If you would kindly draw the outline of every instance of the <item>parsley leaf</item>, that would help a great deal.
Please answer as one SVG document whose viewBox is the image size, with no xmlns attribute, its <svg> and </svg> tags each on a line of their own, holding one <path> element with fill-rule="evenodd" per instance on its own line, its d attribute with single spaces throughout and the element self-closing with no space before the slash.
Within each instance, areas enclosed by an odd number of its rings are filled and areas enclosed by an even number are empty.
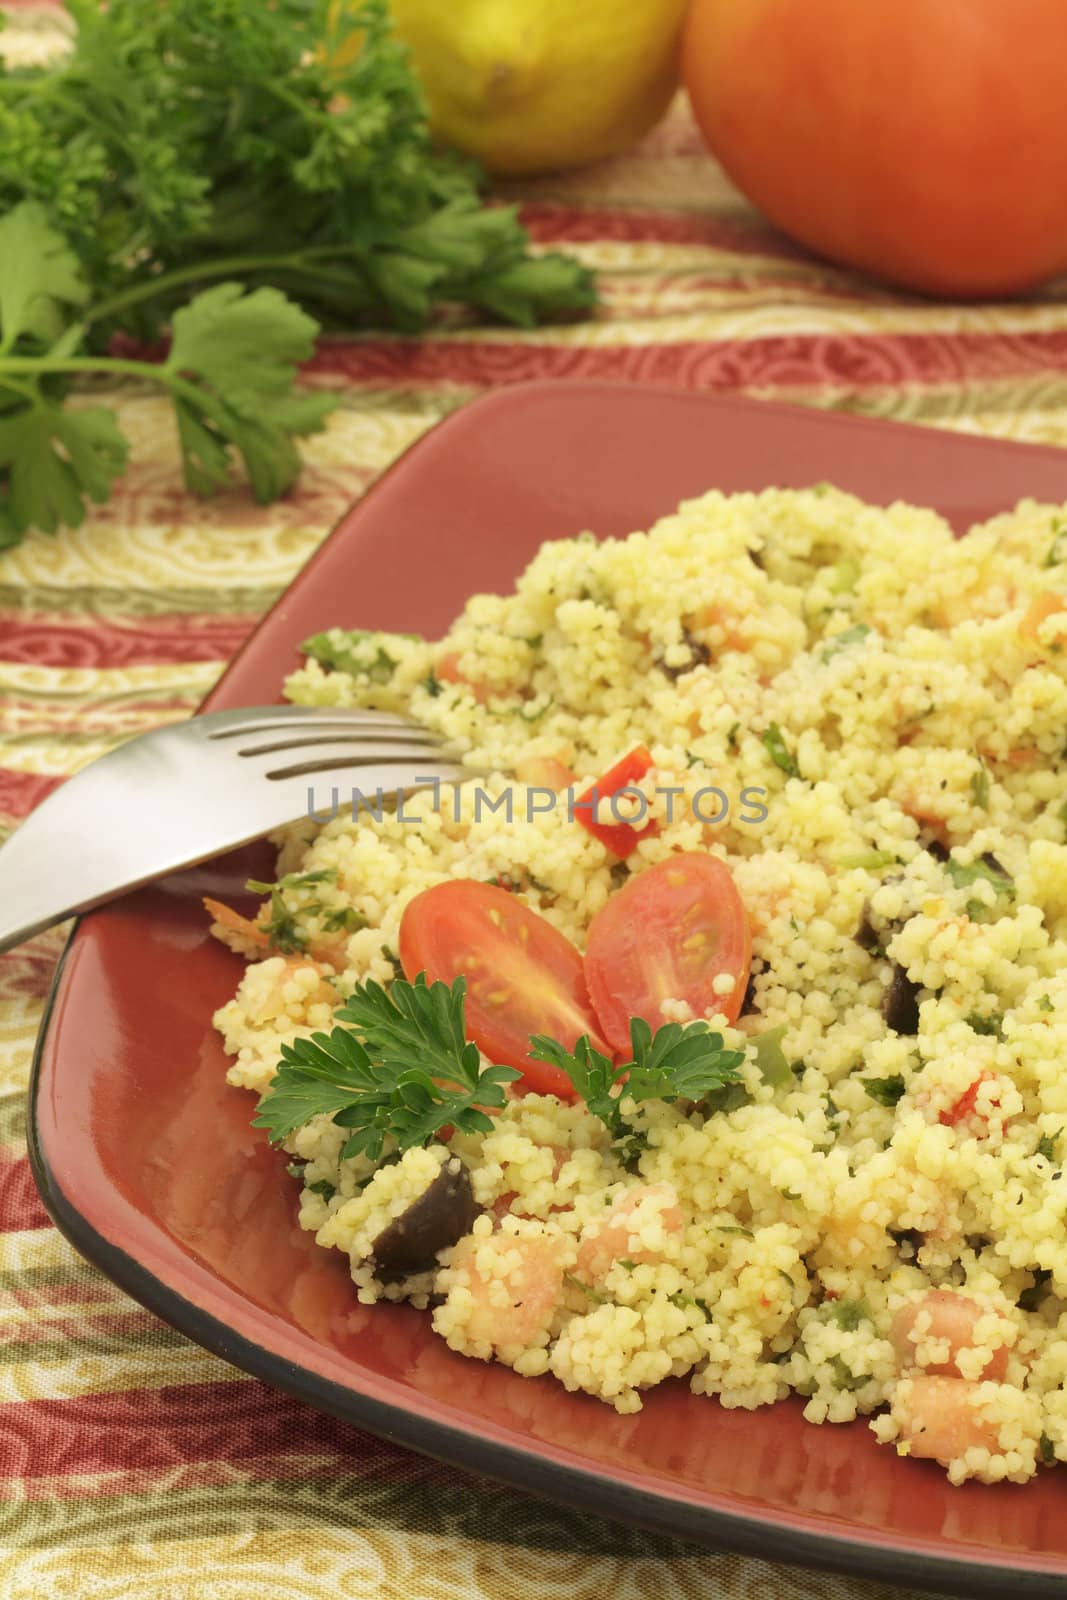
<svg viewBox="0 0 1067 1600">
<path fill-rule="evenodd" d="M 107 5 L 71 0 L 78 27 L 67 58 L 0 75 L 0 418 L 28 410 L 6 448 L 17 448 L 22 480 L 14 488 L 0 465 L 0 545 L 15 543 L 28 526 L 77 522 L 124 460 L 115 421 L 70 425 L 74 448 L 55 422 L 72 382 L 81 374 L 110 373 L 165 384 L 174 403 L 186 482 L 196 493 L 209 494 L 225 484 L 238 457 L 260 501 L 284 493 L 300 468 L 295 440 L 317 429 L 333 403 L 326 393 L 293 392 L 293 370 L 322 324 L 350 330 L 370 323 L 420 330 L 440 308 L 466 307 L 523 326 L 585 311 L 596 302 L 591 272 L 572 256 L 532 250 L 514 206 L 482 204 L 476 163 L 434 145 L 423 95 L 384 0 L 273 0 L 267 8 L 239 0 L 110 0 Z M 171 330 L 174 344 L 163 368 L 106 354 L 116 332 L 143 346 Z M 25 480 L 44 477 L 32 493 Z"/>
<path fill-rule="evenodd" d="M 738 1082 L 744 1052 L 724 1050 L 722 1035 L 710 1032 L 704 1023 L 667 1023 L 654 1033 L 644 1019 L 632 1018 L 630 1025 L 632 1059 L 617 1066 L 594 1048 L 584 1034 L 570 1052 L 557 1041 L 541 1034 L 532 1036 L 530 1055 L 559 1068 L 569 1077 L 581 1098 L 616 1138 L 626 1135 L 626 1123 L 619 1106 L 623 1095 L 637 1103 L 655 1099 L 699 1101 L 716 1090 Z"/>
<path fill-rule="evenodd" d="M 761 736 L 761 740 L 775 765 L 789 776 L 799 776 L 799 769 L 795 758 L 788 748 L 778 723 L 772 722 Z"/>
<path fill-rule="evenodd" d="M 895 1107 L 905 1092 L 905 1081 L 902 1075 L 897 1074 L 882 1078 L 869 1078 L 860 1080 L 868 1096 L 883 1106 L 890 1108 Z"/>
<path fill-rule="evenodd" d="M 48 224 L 39 206 L 25 202 L 0 219 L 0 542 L 12 543 L 31 526 L 48 532 L 83 522 L 87 501 L 105 502 L 127 459 L 127 446 L 113 412 L 99 405 L 73 409 L 65 404 L 73 380 L 84 374 L 133 376 L 166 389 L 175 407 L 186 482 L 195 493 L 208 494 L 228 481 L 234 451 L 242 458 L 254 492 L 260 500 L 272 499 L 289 487 L 300 469 L 294 438 L 318 429 L 336 402 L 329 395 L 293 393 L 297 364 L 310 355 L 317 325 L 276 290 L 261 288 L 245 294 L 239 284 L 221 283 L 199 295 L 175 314 L 171 350 L 163 365 L 84 353 L 85 331 L 76 317 L 88 291 L 61 234 Z M 40 263 L 40 280 L 35 289 L 30 271 Z"/>
<path fill-rule="evenodd" d="M 984 810 L 989 810 L 990 786 L 990 780 L 988 771 L 983 764 L 979 764 L 978 770 L 971 775 L 970 784 L 972 798 L 976 806 Z"/>
<path fill-rule="evenodd" d="M 342 1160 L 358 1153 L 378 1161 L 388 1137 L 402 1150 L 427 1143 L 446 1124 L 466 1132 L 487 1131 L 492 1122 L 483 1107 L 498 1108 L 504 1104 L 504 1086 L 522 1075 L 510 1066 L 491 1066 L 483 1070 L 477 1046 L 464 1040 L 464 980 L 428 985 L 421 973 L 413 984 L 398 978 L 387 992 L 371 980 L 366 981 L 335 1014 L 337 1027 L 283 1044 L 280 1068 L 252 1123 L 267 1129 L 272 1142 L 279 1142 L 317 1115 L 330 1115 L 339 1126 L 354 1130 L 341 1151 Z"/>
<path fill-rule="evenodd" d="M 128 449 L 113 413 L 99 406 L 68 412 L 35 389 L 30 404 L 0 418 L 0 485 L 6 485 L 6 513 L 16 536 L 31 526 L 52 534 L 62 525 L 77 527 L 84 521 L 87 498 L 101 504 L 107 500 L 114 480 L 124 467 Z M 0 357 L 0 387 L 3 363 Z"/>
<path fill-rule="evenodd" d="M 994 857 L 986 855 L 971 863 L 961 863 L 951 856 L 943 865 L 955 888 L 968 887 L 979 881 L 989 882 L 998 894 L 1014 895 L 1014 884 L 1012 879 Z"/>
<path fill-rule="evenodd" d="M 994 1012 L 987 1015 L 971 1012 L 964 1019 L 974 1032 L 982 1036 L 1000 1037 L 1002 1027 L 1004 1019 L 1003 1014 Z"/>
<path fill-rule="evenodd" d="M 1054 537 L 1053 542 L 1046 555 L 1043 565 L 1047 568 L 1061 563 L 1067 559 L 1067 526 L 1054 519 L 1052 526 Z"/>
<path fill-rule="evenodd" d="M 1052 1134 L 1043 1134 L 1039 1139 L 1036 1153 L 1051 1163 L 1056 1160 L 1056 1146 L 1059 1138 L 1063 1131 L 1062 1127 Z"/>
<path fill-rule="evenodd" d="M 83 306 L 89 298 L 89 289 L 79 269 L 78 259 L 62 237 L 50 224 L 42 206 L 27 200 L 0 219 L 0 262 L 4 267 L 0 279 L 0 354 L 11 350 L 22 335 L 30 335 L 49 345 L 58 338 L 69 316 L 66 308 Z"/>
<path fill-rule="evenodd" d="M 862 642 L 872 631 L 869 625 L 862 623 L 858 623 L 839 633 L 829 637 L 821 653 L 821 659 L 823 663 L 827 663 L 842 650 L 853 644 Z"/>
</svg>

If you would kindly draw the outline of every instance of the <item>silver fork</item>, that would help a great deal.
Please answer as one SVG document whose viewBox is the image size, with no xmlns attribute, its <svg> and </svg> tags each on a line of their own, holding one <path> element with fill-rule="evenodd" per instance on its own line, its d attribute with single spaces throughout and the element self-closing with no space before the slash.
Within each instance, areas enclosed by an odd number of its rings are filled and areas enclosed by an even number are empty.
<svg viewBox="0 0 1067 1600">
<path fill-rule="evenodd" d="M 161 875 L 198 863 L 313 812 L 323 821 L 330 810 L 351 808 L 353 788 L 372 799 L 472 775 L 460 765 L 460 753 L 426 730 L 392 714 L 370 710 L 332 710 L 286 705 L 209 713 L 136 737 L 84 768 L 37 807 L 0 849 L 0 953 L 78 911 L 87 910 Z"/>
</svg>

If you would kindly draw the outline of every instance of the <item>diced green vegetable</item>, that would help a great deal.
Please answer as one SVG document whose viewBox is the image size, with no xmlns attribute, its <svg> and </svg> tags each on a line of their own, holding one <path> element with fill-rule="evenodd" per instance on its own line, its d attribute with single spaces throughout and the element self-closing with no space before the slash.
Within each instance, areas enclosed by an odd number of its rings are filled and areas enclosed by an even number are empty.
<svg viewBox="0 0 1067 1600">
<path fill-rule="evenodd" d="M 792 1082 L 792 1074 L 786 1057 L 782 1048 L 782 1041 L 788 1029 L 785 1024 L 761 1032 L 754 1040 L 756 1061 L 764 1081 L 774 1089 Z"/>
<path fill-rule="evenodd" d="M 789 749 L 781 729 L 777 723 L 772 722 L 760 737 L 774 764 L 789 776 L 799 776 L 799 770 L 794 756 Z"/>
</svg>

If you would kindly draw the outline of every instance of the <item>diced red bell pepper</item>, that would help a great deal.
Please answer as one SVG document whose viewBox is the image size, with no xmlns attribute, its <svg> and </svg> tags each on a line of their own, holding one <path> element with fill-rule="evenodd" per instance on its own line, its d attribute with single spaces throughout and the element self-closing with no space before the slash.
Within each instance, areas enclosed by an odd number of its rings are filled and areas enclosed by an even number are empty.
<svg viewBox="0 0 1067 1600">
<path fill-rule="evenodd" d="M 939 1123 L 948 1126 L 954 1126 L 975 1113 L 978 1092 L 981 1084 L 996 1075 L 984 1071 L 963 1092 L 951 1106 L 939 1113 Z"/>
<path fill-rule="evenodd" d="M 635 785 L 651 769 L 653 762 L 649 750 L 643 745 L 638 745 L 627 754 L 573 804 L 575 818 L 614 855 L 621 859 L 633 850 L 640 839 L 658 831 L 658 822 L 653 818 L 638 826 L 625 822 L 599 822 L 597 816 L 601 802 L 629 786 Z"/>
</svg>

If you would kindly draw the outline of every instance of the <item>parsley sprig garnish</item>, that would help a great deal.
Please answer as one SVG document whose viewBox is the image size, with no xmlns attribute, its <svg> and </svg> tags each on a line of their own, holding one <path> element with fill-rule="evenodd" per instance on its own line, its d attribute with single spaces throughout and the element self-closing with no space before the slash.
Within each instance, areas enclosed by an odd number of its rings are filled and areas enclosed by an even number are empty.
<svg viewBox="0 0 1067 1600">
<path fill-rule="evenodd" d="M 559 1068 L 569 1077 L 580 1097 L 616 1138 L 625 1137 L 629 1130 L 620 1106 L 624 1097 L 638 1104 L 654 1099 L 699 1101 L 711 1092 L 738 1081 L 738 1070 L 744 1059 L 743 1052 L 724 1050 L 722 1035 L 710 1031 L 702 1022 L 666 1024 L 653 1033 L 647 1022 L 635 1017 L 630 1021 L 631 1059 L 615 1065 L 583 1035 L 571 1051 L 547 1035 L 532 1035 L 530 1055 Z"/>
<path fill-rule="evenodd" d="M 318 1115 L 330 1115 L 339 1126 L 353 1130 L 341 1153 L 342 1159 L 361 1154 L 376 1162 L 388 1137 L 402 1150 L 425 1144 L 447 1124 L 463 1132 L 489 1131 L 491 1119 L 481 1107 L 502 1108 L 505 1085 L 522 1075 L 510 1066 L 482 1067 L 478 1046 L 465 1040 L 464 1013 L 465 980 L 459 977 L 452 986 L 439 982 L 428 985 L 422 973 L 411 983 L 398 978 L 387 991 L 368 979 L 335 1014 L 339 1026 L 283 1045 L 279 1070 L 252 1123 L 267 1129 L 271 1140 L 277 1143 Z"/>
<path fill-rule="evenodd" d="M 361 1154 L 377 1162 L 388 1138 L 400 1151 L 425 1144 L 447 1126 L 469 1133 L 488 1131 L 493 1124 L 487 1112 L 504 1106 L 506 1085 L 522 1076 L 512 1066 L 482 1066 L 478 1047 L 465 1038 L 465 979 L 429 984 L 421 973 L 412 984 L 399 976 L 388 989 L 367 979 L 335 1014 L 336 1027 L 283 1045 L 279 1069 L 252 1123 L 267 1129 L 272 1142 L 280 1142 L 318 1115 L 330 1115 L 338 1126 L 354 1130 L 341 1151 L 342 1159 Z M 700 1101 L 710 1093 L 737 1082 L 744 1053 L 723 1049 L 723 1038 L 700 1023 L 670 1023 L 654 1032 L 641 1018 L 630 1021 L 632 1059 L 615 1065 L 582 1036 L 571 1050 L 544 1034 L 531 1037 L 531 1056 L 562 1068 L 591 1112 L 602 1120 L 616 1141 L 634 1137 L 620 1109 L 624 1097 L 638 1103 L 656 1099 Z"/>
<path fill-rule="evenodd" d="M 103 501 L 124 465 L 128 446 L 109 392 L 116 376 L 161 389 L 173 404 L 186 485 L 200 495 L 223 488 L 240 463 L 258 500 L 275 499 L 296 479 L 298 438 L 320 429 L 337 396 L 294 385 L 320 326 L 352 330 L 371 324 L 417 332 L 440 312 L 459 308 L 524 327 L 589 310 L 596 301 L 591 272 L 572 256 L 532 249 L 513 205 L 483 205 L 478 167 L 433 142 L 422 91 L 385 0 L 108 0 L 67 0 L 77 26 L 68 55 L 45 63 L 0 71 L 0 546 L 16 543 L 27 529 L 80 524 L 90 501 Z M 149 347 L 170 333 L 170 355 L 160 364 L 128 358 L 129 341 Z M 66 395 L 87 376 L 101 379 L 93 405 L 66 405 Z M 125 355 L 112 348 L 116 333 L 127 342 Z"/>
</svg>

